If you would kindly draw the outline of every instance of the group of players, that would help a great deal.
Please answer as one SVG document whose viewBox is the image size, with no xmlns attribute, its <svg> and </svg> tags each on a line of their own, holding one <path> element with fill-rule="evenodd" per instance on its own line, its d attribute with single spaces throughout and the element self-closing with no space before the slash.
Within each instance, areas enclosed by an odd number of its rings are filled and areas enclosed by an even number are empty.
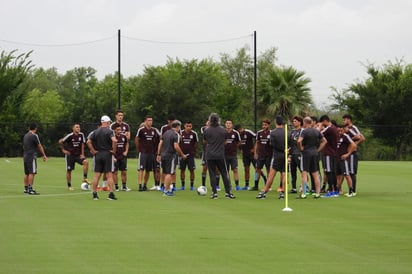
<svg viewBox="0 0 412 274">
<path fill-rule="evenodd" d="M 313 193 L 315 198 L 320 197 L 320 192 L 325 192 L 328 184 L 328 190 L 324 197 L 334 197 L 342 193 L 342 183 L 344 177 L 348 184 L 349 191 L 346 195 L 351 197 L 356 195 L 357 145 L 364 141 L 364 137 L 352 123 L 352 116 L 343 115 L 343 126 L 338 126 L 325 115 L 318 122 L 316 118 L 295 116 L 292 120 L 293 129 L 289 132 L 288 141 L 289 146 L 285 155 L 284 121 L 278 115 L 275 119 L 275 129 L 270 129 L 271 120 L 266 119 L 262 121 L 262 129 L 255 133 L 239 125 L 233 126 L 233 122 L 228 118 L 222 127 L 218 119 L 218 127 L 225 129 L 224 139 L 220 153 L 223 155 L 224 169 L 219 170 L 216 166 L 212 167 L 208 163 L 216 159 L 207 159 L 207 150 L 213 146 L 203 137 L 202 170 L 202 185 L 206 186 L 206 174 L 209 169 L 212 192 L 212 198 L 216 198 L 219 190 L 219 179 L 223 178 L 225 184 L 226 196 L 232 198 L 229 171 L 232 170 L 235 190 L 259 190 L 259 180 L 261 176 L 266 184 L 256 198 L 260 199 L 265 198 L 272 185 L 277 172 L 281 174 L 278 198 L 284 198 L 285 180 L 285 168 L 290 168 L 292 188 L 289 193 L 296 193 L 297 170 L 300 170 L 302 177 L 301 198 L 305 198 L 308 193 Z M 130 126 L 123 121 L 124 115 L 123 111 L 119 110 L 115 113 L 116 121 L 112 123 L 108 116 L 102 116 L 99 128 L 91 132 L 87 137 L 81 132 L 79 124 L 74 124 L 71 132 L 59 140 L 62 152 L 65 156 L 67 188 L 72 192 L 71 174 L 77 163 L 83 166 L 83 182 L 91 184 L 88 178 L 89 163 L 85 156 L 85 143 L 93 155 L 93 163 L 95 175 L 93 179 L 93 199 L 98 199 L 97 191 L 101 189 L 109 192 L 108 200 L 116 200 L 113 191 L 131 191 L 127 184 L 127 158 L 130 140 Z M 175 159 L 179 161 L 181 186 L 178 190 L 185 190 L 185 169 L 190 171 L 190 190 L 195 190 L 195 157 L 199 141 L 198 134 L 192 128 L 192 122 L 186 121 L 182 130 L 181 124 L 173 115 L 169 115 L 167 124 L 163 125 L 160 130 L 153 127 L 153 116 L 147 115 L 139 128 L 134 140 L 139 159 L 138 168 L 138 191 L 147 191 L 150 173 L 154 173 L 154 186 L 149 190 L 162 190 L 166 196 L 173 196 L 176 185 Z M 24 138 L 25 193 L 38 194 L 32 187 L 36 170 L 35 152 L 38 148 L 46 161 L 47 157 L 36 133 L 37 129 L 35 125 L 30 125 L 30 129 Z M 237 156 L 239 148 L 242 155 L 245 183 L 242 188 L 239 183 L 238 162 Z M 255 166 L 254 187 L 250 186 L 250 165 Z M 210 127 L 210 116 L 205 126 L 201 128 L 201 134 L 205 137 L 205 130 Z M 169 129 L 177 134 L 171 134 L 170 140 L 162 140 Z M 319 162 L 321 156 L 323 167 L 323 177 L 320 173 Z M 103 186 L 99 188 L 99 181 L 103 174 Z M 309 177 L 312 181 L 312 187 L 307 186 Z M 288 166 L 285 167 L 285 157 L 288 157 Z M 118 171 L 120 171 L 121 187 L 119 183 Z M 264 173 L 264 167 L 268 175 L 267 179 Z M 323 186 L 319 187 L 322 179 Z M 179 158 L 173 157 L 178 154 Z"/>
</svg>

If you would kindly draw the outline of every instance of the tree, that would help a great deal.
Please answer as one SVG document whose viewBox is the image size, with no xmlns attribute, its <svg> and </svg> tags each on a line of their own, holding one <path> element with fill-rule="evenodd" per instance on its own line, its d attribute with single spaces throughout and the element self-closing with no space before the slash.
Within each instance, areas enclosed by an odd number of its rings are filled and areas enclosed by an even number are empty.
<svg viewBox="0 0 412 274">
<path fill-rule="evenodd" d="M 269 115 L 273 117 L 276 115 L 280 115 L 287 119 L 291 119 L 295 114 L 306 114 L 309 106 L 312 102 L 309 85 L 311 80 L 305 76 L 305 72 L 299 71 L 292 67 L 288 67 L 266 66 L 266 70 L 261 73 L 258 84 L 258 97 L 259 115 L 262 116 Z"/>
<path fill-rule="evenodd" d="M 149 66 L 145 68 L 144 73 L 141 77 L 137 89 L 139 94 L 135 99 L 135 108 L 142 120 L 146 114 L 154 114 L 154 121 L 162 123 L 166 121 L 169 113 L 174 113 L 178 119 L 185 120 L 190 120 L 195 124 L 203 124 L 211 111 L 216 111 L 221 112 L 223 103 L 218 99 L 224 97 L 228 88 L 228 81 L 218 65 L 207 59 L 199 61 L 197 60 L 188 60 L 182 61 L 178 59 L 174 60 L 170 58 L 165 66 Z"/>
<path fill-rule="evenodd" d="M 406 64 L 402 61 L 398 61 L 394 63 L 390 62 L 380 67 L 376 67 L 372 65 L 367 65 L 367 71 L 368 77 L 365 81 L 352 84 L 346 89 L 341 91 L 335 90 L 333 97 L 338 107 L 353 114 L 357 121 L 367 125 L 371 125 L 374 138 L 380 138 L 383 143 L 394 147 L 395 153 L 395 158 L 399 160 L 403 151 L 412 144 L 412 111 L 411 107 L 412 101 L 412 64 Z"/>
</svg>

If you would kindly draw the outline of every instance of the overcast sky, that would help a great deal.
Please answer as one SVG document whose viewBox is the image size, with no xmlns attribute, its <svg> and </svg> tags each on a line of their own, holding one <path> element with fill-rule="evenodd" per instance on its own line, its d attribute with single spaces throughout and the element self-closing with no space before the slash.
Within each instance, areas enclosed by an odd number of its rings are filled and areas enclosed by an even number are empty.
<svg viewBox="0 0 412 274">
<path fill-rule="evenodd" d="M 144 65 L 164 65 L 168 56 L 186 59 L 211 57 L 218 61 L 221 52 L 232 54 L 239 48 L 248 45 L 253 55 L 253 31 L 257 31 L 257 47 L 258 53 L 273 47 L 278 48 L 278 63 L 304 71 L 312 80 L 311 87 L 314 100 L 319 105 L 329 103 L 328 98 L 331 94 L 330 87 L 345 88 L 348 84 L 366 77 L 364 64 L 371 63 L 379 65 L 402 58 L 409 63 L 412 58 L 412 36 L 410 32 L 412 24 L 412 1 L 404 0 L 266 0 L 245 1 L 241 0 L 207 0 L 203 1 L 189 0 L 162 1 L 158 0 L 70 0 L 60 1 L 50 0 L 0 0 L 0 51 L 18 49 L 22 52 L 34 50 L 31 58 L 36 66 L 45 68 L 56 67 L 60 73 L 81 66 L 90 66 L 96 69 L 100 78 L 117 70 L 117 30 L 121 28 L 122 40 L 122 73 L 126 76 L 141 74 Z M 174 43 L 157 43 L 141 41 L 137 39 Z M 209 43 L 195 43 L 213 41 Z"/>
</svg>

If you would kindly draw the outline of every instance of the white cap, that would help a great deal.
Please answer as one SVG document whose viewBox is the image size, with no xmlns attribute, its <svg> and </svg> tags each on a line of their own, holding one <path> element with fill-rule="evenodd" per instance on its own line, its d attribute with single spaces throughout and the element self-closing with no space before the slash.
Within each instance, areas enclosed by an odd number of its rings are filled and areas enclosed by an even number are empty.
<svg viewBox="0 0 412 274">
<path fill-rule="evenodd" d="M 101 117 L 101 122 L 111 122 L 111 120 L 109 116 L 105 115 Z"/>
</svg>

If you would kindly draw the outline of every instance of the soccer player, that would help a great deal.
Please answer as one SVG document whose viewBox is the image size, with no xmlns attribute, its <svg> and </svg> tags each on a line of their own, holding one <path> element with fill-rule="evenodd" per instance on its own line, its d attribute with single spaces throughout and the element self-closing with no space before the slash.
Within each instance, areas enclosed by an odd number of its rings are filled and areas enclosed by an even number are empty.
<svg viewBox="0 0 412 274">
<path fill-rule="evenodd" d="M 256 161 L 254 158 L 254 148 L 256 136 L 256 134 L 252 131 L 248 129 L 244 129 L 240 124 L 236 125 L 234 129 L 238 131 L 241 139 L 239 147 L 242 153 L 242 158 L 244 169 L 245 184 L 243 188 L 240 190 L 249 190 L 250 171 L 250 167 L 252 164 L 255 168 L 256 166 Z"/>
<path fill-rule="evenodd" d="M 160 142 L 161 136 L 167 131 L 171 129 L 171 125 L 174 120 L 176 119 L 174 114 L 168 114 L 167 120 L 167 124 L 161 126 L 160 131 L 160 137 L 158 141 L 159 142 Z M 164 183 L 163 185 L 165 175 L 164 174 L 160 172 L 160 163 L 156 161 L 155 162 L 155 173 L 158 172 L 160 177 L 161 185 L 161 191 L 163 188 Z M 176 174 L 173 174 L 172 176 L 172 180 L 173 190 L 176 190 Z M 152 187 L 151 190 L 152 190 L 156 187 Z M 156 149 L 157 147 L 159 143 L 157 143 Z M 154 189 L 157 190 L 157 189 L 158 188 Z"/>
<path fill-rule="evenodd" d="M 299 137 L 297 142 L 298 146 L 302 153 L 301 159 L 302 181 L 302 191 L 301 198 L 306 198 L 306 192 L 308 181 L 308 175 L 309 173 L 313 175 L 315 186 L 315 198 L 320 198 L 320 187 L 319 164 L 319 153 L 323 148 L 327 142 L 326 140 L 318 129 L 312 127 L 312 119 L 309 117 L 305 117 L 303 120 L 303 125 L 304 129 Z"/>
<path fill-rule="evenodd" d="M 285 181 L 285 158 L 288 154 L 285 154 L 285 134 L 284 121 L 281 116 L 276 116 L 275 121 L 275 129 L 271 130 L 270 135 L 270 143 L 272 148 L 273 154 L 272 152 L 271 167 L 267 179 L 267 181 L 262 191 L 257 195 L 256 199 L 262 199 L 266 198 L 266 194 L 271 188 L 274 179 L 278 171 L 281 173 L 281 189 L 279 199 L 284 199 Z"/>
<path fill-rule="evenodd" d="M 41 153 L 43 157 L 43 161 L 47 161 L 47 157 L 44 149 L 37 134 L 37 126 L 34 122 L 29 125 L 29 131 L 24 135 L 23 142 L 23 151 L 24 173 L 25 173 L 24 180 L 24 193 L 31 195 L 38 195 L 38 194 L 33 187 L 34 183 L 34 178 L 37 173 L 37 149 Z"/>
<path fill-rule="evenodd" d="M 117 141 L 114 135 L 114 133 L 110 128 L 111 119 L 105 115 L 101 117 L 101 127 L 97 129 L 91 134 L 89 139 L 87 140 L 87 144 L 91 153 L 95 156 L 94 176 L 93 181 L 93 199 L 98 200 L 97 190 L 99 181 L 102 175 L 105 174 L 108 182 L 108 200 L 117 200 L 114 194 L 114 184 L 113 180 L 114 162 L 114 156 L 116 153 L 117 145 Z"/>
<path fill-rule="evenodd" d="M 115 164 L 113 176 L 116 191 L 120 190 L 118 182 L 118 172 L 120 169 L 122 185 L 121 191 L 131 191 L 127 186 L 127 156 L 129 148 L 129 141 L 126 134 L 122 133 L 123 129 L 120 124 L 115 124 L 112 126 L 112 130 L 114 129 L 115 136 L 117 143 L 115 158 Z"/>
<path fill-rule="evenodd" d="M 357 146 L 358 147 L 361 143 L 365 141 L 365 137 L 361 134 L 360 130 L 354 125 L 353 126 L 352 117 L 350 114 L 346 114 L 342 116 L 343 120 L 343 123 L 348 127 L 345 127 L 345 133 L 346 133 L 350 136 Z M 350 171 L 353 187 L 353 196 L 356 196 L 357 190 L 357 179 L 358 163 L 358 159 L 357 148 L 351 155 L 349 161 Z"/>
<path fill-rule="evenodd" d="M 257 132 L 256 136 L 256 140 L 254 153 L 254 157 L 256 160 L 256 167 L 255 182 L 255 186 L 250 190 L 258 190 L 258 184 L 261 175 L 266 183 L 266 179 L 263 174 L 263 167 L 267 168 L 266 169 L 267 173 L 269 173 L 272 154 L 272 149 L 270 145 L 270 119 L 266 119 L 262 121 L 262 129 Z"/>
<path fill-rule="evenodd" d="M 335 197 L 339 195 L 339 192 L 337 188 L 336 175 L 336 157 L 338 138 L 338 129 L 332 123 L 330 119 L 327 115 L 322 115 L 319 120 L 323 129 L 322 128 L 321 132 L 327 141 L 325 146 L 322 151 L 322 164 L 324 172 L 324 185 L 328 184 L 328 193 L 323 196 L 327 197 Z"/>
<path fill-rule="evenodd" d="M 131 134 L 130 131 L 130 126 L 126 123 L 123 121 L 124 117 L 124 112 L 121 110 L 117 110 L 115 113 L 115 115 L 116 121 L 111 124 L 110 127 L 114 132 L 116 126 L 119 126 L 121 129 L 121 133 L 126 136 L 129 141 L 130 139 Z"/>
<path fill-rule="evenodd" d="M 157 153 L 157 161 L 161 164 L 163 173 L 165 177 L 164 182 L 164 189 L 163 196 L 174 196 L 174 193 L 171 187 L 172 180 L 172 176 L 175 172 L 177 164 L 177 157 L 178 155 L 184 160 L 188 159 L 182 151 L 179 146 L 180 138 L 179 132 L 181 128 L 181 122 L 177 120 L 173 120 L 171 124 L 171 129 L 167 131 L 163 134 L 158 146 Z"/>
<path fill-rule="evenodd" d="M 138 191 L 147 191 L 147 185 L 149 178 L 150 172 L 153 171 L 155 159 L 155 155 L 157 151 L 157 141 L 159 138 L 159 132 L 156 128 L 152 127 L 153 121 L 153 117 L 150 115 L 146 115 L 144 122 L 144 126 L 139 128 L 136 135 L 135 140 L 136 149 L 139 156 L 138 173 Z M 160 186 L 158 188 L 160 191 Z"/>
<path fill-rule="evenodd" d="M 291 138 L 290 145 L 289 160 L 289 164 L 291 176 L 291 182 L 292 188 L 289 193 L 297 193 L 297 188 L 296 190 L 297 184 L 297 169 L 301 172 L 300 167 L 300 161 L 301 153 L 297 145 L 297 141 L 302 132 L 303 118 L 300 116 L 295 116 L 292 118 L 292 122 L 293 128 L 290 133 L 290 140 Z"/>
<path fill-rule="evenodd" d="M 343 125 L 338 127 L 339 138 L 337 146 L 337 167 L 336 171 L 337 177 L 337 185 L 340 195 L 342 191 L 342 185 L 344 177 L 346 179 L 349 191 L 346 195 L 348 197 L 353 197 L 353 187 L 352 180 L 350 175 L 349 160 L 350 156 L 356 149 L 356 145 L 355 143 L 348 134 L 344 133 L 344 128 L 348 126 Z"/>
<path fill-rule="evenodd" d="M 239 183 L 238 166 L 237 151 L 240 145 L 240 137 L 239 132 L 233 129 L 233 124 L 232 120 L 228 119 L 225 123 L 226 132 L 225 153 L 225 157 L 226 167 L 228 171 L 232 168 L 235 184 L 235 188 L 238 192 L 240 189 Z"/>
<path fill-rule="evenodd" d="M 190 173 L 190 190 L 192 191 L 194 190 L 195 170 L 196 167 L 195 162 L 195 156 L 199 141 L 197 133 L 192 128 L 192 121 L 187 121 L 184 126 L 184 130 L 181 130 L 180 134 L 181 136 L 179 145 L 182 151 L 187 157 L 185 160 L 181 158 L 179 163 L 181 172 L 180 174 L 181 182 L 181 186 L 180 190 L 185 190 L 185 172 L 187 167 Z"/>
<path fill-rule="evenodd" d="M 83 182 L 90 184 L 87 178 L 88 176 L 88 168 L 89 164 L 85 156 L 84 150 L 86 139 L 84 135 L 81 131 L 80 125 L 76 123 L 72 127 L 72 132 L 61 138 L 58 142 L 60 146 L 61 150 L 65 154 L 66 170 L 66 177 L 67 185 L 69 192 L 74 190 L 71 183 L 72 176 L 71 175 L 73 170 L 75 170 L 75 164 L 77 163 L 83 166 Z"/>
<path fill-rule="evenodd" d="M 224 183 L 225 191 L 225 197 L 230 199 L 234 199 L 235 197 L 231 192 L 231 186 L 229 177 L 225 162 L 225 148 L 224 146 L 226 138 L 226 130 L 220 126 L 220 118 L 216 113 L 212 113 L 209 117 L 209 125 L 204 131 L 204 142 L 206 145 L 206 158 L 212 190 L 211 198 L 214 199 L 218 198 L 216 183 L 216 169 L 220 172 Z"/>
</svg>

